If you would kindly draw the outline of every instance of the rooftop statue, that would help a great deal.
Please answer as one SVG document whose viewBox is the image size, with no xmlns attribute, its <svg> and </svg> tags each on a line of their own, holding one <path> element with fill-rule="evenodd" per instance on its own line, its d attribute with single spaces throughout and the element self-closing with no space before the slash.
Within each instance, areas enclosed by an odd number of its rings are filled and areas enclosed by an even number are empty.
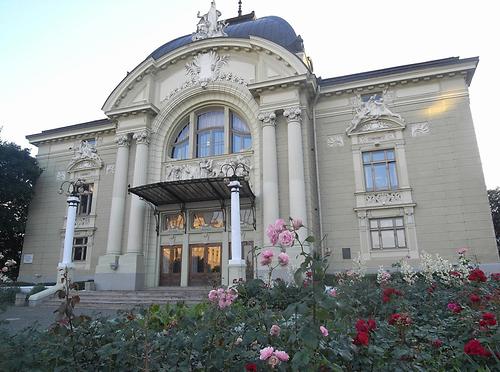
<svg viewBox="0 0 500 372">
<path fill-rule="evenodd" d="M 192 40 L 195 41 L 213 37 L 223 37 L 228 35 L 224 32 L 224 28 L 228 25 L 222 21 L 218 21 L 218 19 L 221 15 L 221 12 L 216 9 L 215 1 L 211 1 L 211 6 L 207 14 L 201 15 L 198 11 L 197 17 L 200 19 L 197 25 L 197 30 L 192 36 Z"/>
</svg>

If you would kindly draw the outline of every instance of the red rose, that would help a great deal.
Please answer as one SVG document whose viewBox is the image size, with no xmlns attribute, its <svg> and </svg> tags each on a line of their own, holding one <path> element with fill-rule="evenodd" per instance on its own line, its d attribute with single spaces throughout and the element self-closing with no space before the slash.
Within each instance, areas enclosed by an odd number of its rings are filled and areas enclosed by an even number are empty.
<svg viewBox="0 0 500 372">
<path fill-rule="evenodd" d="M 470 301 L 474 303 L 479 303 L 481 301 L 481 297 L 476 294 L 471 294 L 469 297 Z"/>
<path fill-rule="evenodd" d="M 382 297 L 382 301 L 385 303 L 389 302 L 391 298 L 392 295 L 396 295 L 401 296 L 402 294 L 400 291 L 393 288 L 386 288 L 383 290 Z"/>
<path fill-rule="evenodd" d="M 476 355 L 480 356 L 487 357 L 491 356 L 491 353 L 485 349 L 477 339 L 473 339 L 469 341 L 464 345 L 464 352 L 469 355 Z"/>
<path fill-rule="evenodd" d="M 491 280 L 496 281 L 500 281 L 500 273 L 492 273 L 491 276 Z"/>
<path fill-rule="evenodd" d="M 362 345 L 367 346 L 369 343 L 369 334 L 366 332 L 358 332 L 355 339 L 353 341 L 354 344 L 358 345 Z"/>
<path fill-rule="evenodd" d="M 391 315 L 388 321 L 389 326 L 390 325 L 403 326 L 408 326 L 410 325 L 412 321 L 410 317 L 406 314 L 402 313 L 401 314 L 397 313 Z"/>
<path fill-rule="evenodd" d="M 481 322 L 480 320 L 480 325 L 485 326 L 483 325 L 493 326 L 497 324 L 496 317 L 493 313 L 487 312 L 482 314 L 482 320 Z M 483 324 L 481 324 L 482 321 Z"/>
<path fill-rule="evenodd" d="M 366 320 L 360 319 L 356 322 L 355 329 L 356 327 L 357 332 L 363 332 L 367 333 L 369 330 L 369 328 L 365 321 Z"/>
<path fill-rule="evenodd" d="M 245 366 L 245 370 L 251 372 L 257 372 L 257 365 L 254 363 L 247 363 Z"/>
<path fill-rule="evenodd" d="M 486 276 L 483 271 L 478 268 L 474 269 L 475 270 L 470 271 L 468 278 L 471 281 L 482 282 L 486 282 L 487 280 Z"/>
<path fill-rule="evenodd" d="M 432 346 L 435 348 L 440 348 L 443 344 L 443 342 L 439 339 L 434 339 L 432 342 Z"/>
<path fill-rule="evenodd" d="M 369 331 L 372 331 L 376 329 L 377 327 L 376 323 L 374 319 L 369 319 L 368 322 L 368 327 Z"/>
</svg>

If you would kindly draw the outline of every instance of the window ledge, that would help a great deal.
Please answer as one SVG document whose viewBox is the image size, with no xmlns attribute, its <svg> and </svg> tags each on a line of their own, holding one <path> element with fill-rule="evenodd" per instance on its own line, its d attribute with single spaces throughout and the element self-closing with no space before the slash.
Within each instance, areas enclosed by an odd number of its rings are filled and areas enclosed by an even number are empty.
<svg viewBox="0 0 500 372">
<path fill-rule="evenodd" d="M 374 259 L 379 258 L 388 258 L 401 257 L 401 258 L 405 257 L 414 258 L 418 258 L 418 255 L 415 257 L 415 253 L 407 248 L 399 248 L 395 249 L 375 250 L 370 250 L 370 258 Z"/>
<path fill-rule="evenodd" d="M 415 205 L 413 202 L 411 188 L 402 188 L 400 189 L 381 191 L 359 192 L 355 192 L 356 204 L 356 209 L 378 208 L 382 207 Z"/>
</svg>

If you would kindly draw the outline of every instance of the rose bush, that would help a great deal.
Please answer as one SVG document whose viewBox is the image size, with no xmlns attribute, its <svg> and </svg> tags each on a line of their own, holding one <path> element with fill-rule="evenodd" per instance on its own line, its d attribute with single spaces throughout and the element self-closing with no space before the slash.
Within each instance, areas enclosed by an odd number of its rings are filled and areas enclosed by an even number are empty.
<svg viewBox="0 0 500 372">
<path fill-rule="evenodd" d="M 500 283 L 497 275 L 488 276 L 465 260 L 458 269 L 459 275 L 453 274 L 449 264 L 442 259 L 432 268 L 429 257 L 425 272 L 416 272 L 406 261 L 399 264 L 400 271 L 387 272 L 381 268 L 378 281 L 363 274 L 362 265 L 359 261 L 353 270 L 335 275 L 333 288 L 324 285 L 327 259 L 301 249 L 303 261 L 295 276 L 295 283 L 287 283 L 282 280 L 266 281 L 258 279 L 238 284 L 234 289 L 222 288 L 212 290 L 204 303 L 189 307 L 182 304 L 161 306 L 155 305 L 138 312 L 127 312 L 114 319 L 81 317 L 73 319 L 73 331 L 60 322 L 46 331 L 26 330 L 13 336 L 0 331 L 0 355 L 16 355 L 16 358 L 0 358 L 0 370 L 113 370 L 260 371 L 270 370 L 357 371 L 388 371 L 443 370 L 477 371 L 500 370 L 500 333 L 498 324 L 500 305 Z M 267 230 L 288 257 L 276 258 L 270 250 L 261 252 L 262 267 L 272 270 L 290 260 L 286 251 L 289 241 L 278 236 L 286 230 L 294 236 L 293 245 L 303 247 L 304 242 L 298 242 L 297 230 L 304 227 L 297 221 L 288 225 L 280 220 Z M 305 243 L 314 243 L 310 236 Z"/>
</svg>

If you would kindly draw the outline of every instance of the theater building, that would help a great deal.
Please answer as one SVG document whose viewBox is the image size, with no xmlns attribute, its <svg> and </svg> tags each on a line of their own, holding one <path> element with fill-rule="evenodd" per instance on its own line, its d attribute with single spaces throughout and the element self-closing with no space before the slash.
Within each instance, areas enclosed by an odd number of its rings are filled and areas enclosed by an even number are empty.
<svg viewBox="0 0 500 372">
<path fill-rule="evenodd" d="M 324 79 L 316 76 L 302 40 L 284 19 L 273 16 L 257 18 L 251 13 L 222 21 L 213 1 L 209 12 L 193 21 L 193 34 L 182 36 L 159 47 L 136 67 L 112 90 L 102 109 L 107 118 L 48 130 L 26 137 L 38 150 L 38 161 L 43 169 L 29 213 L 19 281 L 54 281 L 63 252 L 67 207 L 64 196 L 57 192 L 64 181 L 84 180 L 76 220 L 72 257 L 75 280 L 94 280 L 98 289 L 138 289 L 165 286 L 194 286 L 228 283 L 228 263 L 231 258 L 231 193 L 226 178 L 234 174 L 240 181 L 242 255 L 246 261 L 246 277 L 260 274 L 253 246 L 269 246 L 264 230 L 279 217 L 300 217 L 315 236 L 325 238 L 311 247 L 328 256 L 331 272 L 351 268 L 353 259 L 359 256 L 366 266 L 374 270 L 407 257 L 417 265 L 422 251 L 453 259 L 458 248 L 467 247 L 472 258 L 484 264 L 499 261 L 469 102 L 469 89 L 479 58 L 449 58 Z M 289 249 L 293 265 L 299 248 Z"/>
</svg>

